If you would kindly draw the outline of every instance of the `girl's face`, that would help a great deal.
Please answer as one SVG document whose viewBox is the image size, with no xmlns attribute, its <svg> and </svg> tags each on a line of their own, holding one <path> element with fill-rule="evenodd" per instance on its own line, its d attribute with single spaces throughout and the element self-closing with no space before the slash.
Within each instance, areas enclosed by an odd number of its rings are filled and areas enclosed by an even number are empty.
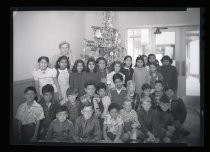
<svg viewBox="0 0 210 152">
<path fill-rule="evenodd" d="M 149 61 L 150 63 L 154 63 L 156 59 L 156 57 L 154 56 L 150 56 Z"/>
<path fill-rule="evenodd" d="M 26 100 L 26 101 L 30 102 L 34 101 L 34 100 L 36 96 L 35 92 L 31 90 L 28 90 L 24 95 L 24 96 Z"/>
<path fill-rule="evenodd" d="M 104 60 L 100 60 L 98 63 L 99 67 L 99 69 L 105 69 L 106 65 Z"/>
<path fill-rule="evenodd" d="M 76 99 L 77 95 L 78 94 L 72 94 L 67 96 L 68 100 L 68 102 L 69 100 L 71 104 L 75 104 Z"/>
<path fill-rule="evenodd" d="M 132 108 L 131 102 L 126 101 L 126 103 L 125 101 L 123 106 L 126 112 L 130 112 Z"/>
<path fill-rule="evenodd" d="M 93 112 L 93 110 L 91 106 L 87 107 L 84 107 L 84 108 L 81 112 L 86 120 L 87 120 L 92 116 Z"/>
<path fill-rule="evenodd" d="M 132 62 L 131 58 L 129 57 L 124 61 L 126 66 L 129 67 L 131 66 Z"/>
<path fill-rule="evenodd" d="M 146 101 L 142 101 L 142 107 L 145 111 L 149 111 L 149 110 L 151 106 L 151 102 Z"/>
<path fill-rule="evenodd" d="M 68 115 L 66 111 L 60 111 L 62 112 L 58 112 L 56 115 L 56 118 L 60 121 L 58 122 L 63 122 L 67 119 Z"/>
<path fill-rule="evenodd" d="M 63 44 L 60 48 L 61 55 L 67 55 L 69 52 L 69 48 L 68 44 Z"/>
<path fill-rule="evenodd" d="M 120 72 L 121 66 L 120 64 L 115 64 L 114 67 L 114 69 L 116 73 Z"/>
<path fill-rule="evenodd" d="M 165 92 L 169 99 L 170 98 L 174 96 L 174 91 L 171 89 L 169 89 Z"/>
<path fill-rule="evenodd" d="M 39 63 L 39 68 L 42 70 L 46 70 L 48 66 L 48 62 L 44 59 L 42 59 Z"/>
<path fill-rule="evenodd" d="M 67 60 L 63 59 L 58 63 L 59 65 L 61 70 L 63 70 L 67 68 Z"/>
<path fill-rule="evenodd" d="M 83 70 L 83 64 L 82 63 L 78 63 L 77 66 L 77 71 L 80 72 Z"/>
<path fill-rule="evenodd" d="M 155 65 L 150 65 L 150 71 L 153 73 L 155 73 L 157 69 Z"/>
<path fill-rule="evenodd" d="M 110 113 L 112 119 L 117 119 L 118 114 L 118 110 L 114 108 L 115 109 L 111 109 L 109 113 Z"/>
<path fill-rule="evenodd" d="M 134 93 L 135 91 L 135 85 L 132 84 L 128 86 L 128 90 L 130 93 Z"/>
<path fill-rule="evenodd" d="M 102 99 L 106 94 L 106 93 L 105 89 L 99 89 L 98 92 L 99 95 Z"/>
<path fill-rule="evenodd" d="M 163 64 L 164 66 L 168 66 L 169 64 L 169 60 L 163 60 Z"/>
<path fill-rule="evenodd" d="M 148 59 L 145 55 L 145 57 L 143 57 L 145 65 L 148 61 Z"/>
<path fill-rule="evenodd" d="M 95 67 L 95 63 L 93 62 L 89 62 L 88 65 L 89 70 L 92 71 L 93 71 Z"/>
<path fill-rule="evenodd" d="M 144 67 L 143 66 L 144 62 L 141 60 L 137 60 L 137 62 L 136 63 L 138 68 Z"/>
</svg>

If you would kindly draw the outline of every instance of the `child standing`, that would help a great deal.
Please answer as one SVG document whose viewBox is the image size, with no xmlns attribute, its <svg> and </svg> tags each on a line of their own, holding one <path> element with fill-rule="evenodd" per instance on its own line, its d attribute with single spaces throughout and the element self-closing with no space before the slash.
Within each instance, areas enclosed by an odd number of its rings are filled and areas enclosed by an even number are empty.
<svg viewBox="0 0 210 152">
<path fill-rule="evenodd" d="M 163 64 L 160 69 L 160 73 L 162 74 L 163 78 L 163 84 L 164 88 L 169 87 L 174 89 L 176 93 L 178 85 L 178 75 L 176 67 L 172 65 L 173 61 L 170 57 L 166 55 L 167 56 L 163 56 L 163 58 L 161 60 L 162 64 Z"/>
<path fill-rule="evenodd" d="M 57 73 L 57 72 L 54 68 L 52 69 L 48 67 L 49 63 L 49 58 L 44 56 L 41 56 L 38 60 L 39 65 L 39 69 L 33 71 L 33 76 L 35 81 L 35 85 L 38 95 L 38 100 L 40 100 L 42 95 L 42 87 L 46 85 L 46 84 L 50 84 L 54 87 L 55 95 L 54 93 L 54 98 L 57 100 L 61 100 L 62 98 L 60 87 L 58 81 L 56 77 Z"/>
<path fill-rule="evenodd" d="M 105 58 L 103 57 L 99 57 L 96 61 L 96 63 L 98 67 L 98 77 L 97 82 L 102 82 L 106 84 L 107 80 L 108 71 L 107 66 L 107 62 Z"/>
<path fill-rule="evenodd" d="M 119 61 L 114 61 L 111 66 L 112 68 L 112 72 L 110 72 L 107 76 L 107 82 L 109 90 L 115 87 L 115 85 L 113 81 L 113 75 L 117 73 L 121 74 L 123 78 L 123 85 L 125 81 L 125 75 L 120 72 L 121 68 L 121 62 Z"/>
<path fill-rule="evenodd" d="M 122 141 L 125 142 L 129 141 L 130 140 L 137 140 L 138 136 L 140 136 L 142 134 L 140 130 L 137 128 L 140 128 L 140 124 L 138 120 L 138 117 L 136 111 L 132 109 L 132 101 L 130 100 L 125 100 L 123 105 L 123 109 L 120 110 L 120 115 L 122 116 L 124 124 L 124 127 L 123 132 L 124 130 L 122 137 Z"/>
<path fill-rule="evenodd" d="M 124 86 L 127 87 L 127 82 L 130 80 L 132 80 L 132 78 L 134 70 L 132 67 L 132 57 L 128 55 L 129 56 L 125 56 L 124 59 L 124 65 L 122 69 L 121 68 L 121 72 L 125 75 L 125 81 Z"/>
<path fill-rule="evenodd" d="M 182 125 L 186 119 L 187 113 L 186 107 L 182 99 L 176 95 L 174 89 L 172 88 L 166 88 L 165 91 L 166 94 L 169 99 L 170 105 L 170 107 L 171 113 L 175 120 L 178 120 Z"/>
<path fill-rule="evenodd" d="M 136 63 L 133 76 L 133 80 L 136 84 L 136 93 L 141 94 L 142 92 L 142 88 L 141 88 L 143 84 L 148 83 L 149 83 L 150 79 L 149 81 L 149 70 L 145 68 L 143 57 L 137 57 L 136 62 Z"/>
<path fill-rule="evenodd" d="M 159 61 L 156 59 L 156 55 L 154 54 L 149 54 L 148 57 L 148 65 L 152 64 L 150 63 L 155 63 Z M 160 67 L 158 63 L 157 66 L 157 72 L 160 72 Z"/>
<path fill-rule="evenodd" d="M 62 105 L 67 101 L 66 92 L 66 91 L 69 87 L 69 82 L 70 72 L 69 68 L 70 69 L 68 58 L 65 56 L 61 56 L 61 58 L 60 56 L 56 62 L 56 66 L 55 67 L 57 71 L 57 75 L 58 83 L 60 87 L 62 96 L 62 100 L 60 102 L 61 106 Z"/>
<path fill-rule="evenodd" d="M 80 102 L 77 100 L 78 92 L 75 88 L 74 90 L 69 88 L 68 88 L 66 92 L 67 97 L 68 101 L 63 105 L 66 106 L 68 108 L 69 118 L 69 119 L 75 126 L 75 122 L 78 116 L 80 116 Z"/>
<path fill-rule="evenodd" d="M 52 142 L 73 142 L 74 140 L 74 127 L 72 122 L 67 119 L 68 115 L 68 111 L 67 107 L 62 105 L 63 106 L 59 106 L 56 111 L 56 119 L 53 120 L 50 125 L 48 130 L 47 135 L 46 137 L 47 141 Z"/>
<path fill-rule="evenodd" d="M 40 104 L 39 104 L 36 102 L 37 98 L 37 93 L 35 88 L 31 86 L 29 87 L 27 87 L 24 92 L 24 97 L 26 101 L 20 105 L 18 107 L 17 112 L 15 117 L 18 121 L 18 128 L 19 138 L 18 136 L 19 141 L 26 143 L 27 142 L 32 142 L 37 140 L 37 136 L 40 123 L 40 120 L 44 119 L 44 114 L 43 109 Z"/>
<path fill-rule="evenodd" d="M 130 79 L 127 83 L 127 98 L 131 100 L 132 102 L 132 110 L 133 108 L 136 112 L 139 107 L 140 99 L 139 93 L 138 95 L 135 91 L 136 84 L 131 80 Z"/>
<path fill-rule="evenodd" d="M 74 90 L 74 89 L 78 90 L 78 97 L 81 97 L 82 93 L 83 93 L 84 87 L 82 84 L 82 80 L 84 73 L 85 69 L 85 65 L 83 61 L 79 59 L 80 60 L 76 60 L 74 65 L 72 69 L 72 73 L 73 72 L 70 76 L 70 89 Z"/>
<path fill-rule="evenodd" d="M 149 67 L 148 58 L 146 55 L 142 55 L 142 56 L 144 60 L 145 68 L 147 68 L 149 71 Z"/>
<path fill-rule="evenodd" d="M 95 81 L 96 84 L 98 79 L 98 74 L 96 64 L 96 62 L 94 58 L 89 58 L 87 62 L 87 68 L 85 73 L 84 71 L 84 74 L 82 78 L 82 84 L 84 88 L 85 83 L 90 80 Z M 83 89 L 83 94 L 85 93 Z"/>
<path fill-rule="evenodd" d="M 156 80 L 155 83 L 155 91 L 151 94 L 152 104 L 153 108 L 157 108 L 158 105 L 159 107 L 160 102 L 169 102 L 169 100 L 163 90 L 163 88 L 164 90 L 163 85 L 161 80 Z"/>
<path fill-rule="evenodd" d="M 113 75 L 113 82 L 115 83 L 115 87 L 110 90 L 110 96 L 112 103 L 117 103 L 120 107 L 121 109 L 122 107 L 123 101 L 126 99 L 127 95 L 127 91 L 126 89 L 123 85 L 123 76 L 119 73 L 117 73 Z"/>
<path fill-rule="evenodd" d="M 81 143 L 92 143 L 99 142 L 100 139 L 101 141 L 101 137 L 102 135 L 101 130 L 99 122 L 99 120 L 94 116 L 93 115 L 94 110 L 93 109 L 93 105 L 90 103 L 83 103 L 81 109 L 82 116 L 81 116 L 76 119 L 75 128 L 75 132 L 74 130 L 75 136 L 75 141 Z"/>
<path fill-rule="evenodd" d="M 157 64 L 153 63 L 150 63 L 149 67 L 150 71 L 150 84 L 153 90 L 155 86 L 155 81 L 157 80 L 161 80 L 162 82 L 163 78 L 163 77 L 161 73 L 157 72 Z"/>
<path fill-rule="evenodd" d="M 122 134 L 123 128 L 123 120 L 121 116 L 120 114 L 119 116 L 119 109 L 118 104 L 112 102 L 108 108 L 109 113 L 105 116 L 105 118 L 103 128 L 103 136 L 106 144 L 107 143 L 122 143 L 122 140 L 121 142 L 120 138 Z"/>
<path fill-rule="evenodd" d="M 45 137 L 48 130 L 48 128 L 51 122 L 55 119 L 56 115 L 56 110 L 58 107 L 59 105 L 57 100 L 56 102 L 53 98 L 54 93 L 54 89 L 52 85 L 49 84 L 45 85 L 42 89 L 42 91 L 43 97 L 39 103 L 42 106 L 44 113 L 45 118 L 40 121 L 39 138 L 39 139 L 44 140 L 45 140 Z"/>
<path fill-rule="evenodd" d="M 137 111 L 138 117 L 138 119 L 141 125 L 141 129 L 144 134 L 144 141 L 147 142 L 159 142 L 159 138 L 161 138 L 163 133 L 161 131 L 160 133 L 160 128 L 161 128 L 159 123 L 158 112 L 157 110 L 151 108 L 152 105 L 150 97 L 146 96 L 145 95 L 142 99 L 141 97 L 141 108 Z"/>
</svg>

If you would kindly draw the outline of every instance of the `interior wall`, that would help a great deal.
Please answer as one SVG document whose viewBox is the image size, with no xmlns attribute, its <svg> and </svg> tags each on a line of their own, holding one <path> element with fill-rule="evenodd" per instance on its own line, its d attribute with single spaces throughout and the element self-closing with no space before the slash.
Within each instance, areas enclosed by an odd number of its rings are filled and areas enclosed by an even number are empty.
<svg viewBox="0 0 210 152">
<path fill-rule="evenodd" d="M 59 53 L 59 49 L 58 46 L 61 41 L 66 41 L 70 43 L 72 52 L 78 57 L 83 47 L 83 39 L 85 35 L 84 22 L 84 12 L 78 11 L 43 11 L 18 11 L 13 14 L 13 42 L 14 40 L 13 47 L 13 80 L 15 81 L 27 79 L 32 78 L 32 72 L 37 63 L 37 59 L 41 56 L 48 56 L 51 61 L 52 56 Z"/>
</svg>

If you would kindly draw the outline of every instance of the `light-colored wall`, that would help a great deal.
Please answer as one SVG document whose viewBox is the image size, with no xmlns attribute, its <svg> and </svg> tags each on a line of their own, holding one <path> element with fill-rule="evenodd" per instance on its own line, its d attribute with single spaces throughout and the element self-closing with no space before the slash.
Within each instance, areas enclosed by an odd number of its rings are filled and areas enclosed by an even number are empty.
<svg viewBox="0 0 210 152">
<path fill-rule="evenodd" d="M 83 38 L 85 37 L 84 32 L 84 12 L 70 11 L 71 12 L 65 11 L 35 11 L 28 12 L 17 12 L 12 16 L 14 16 L 13 25 L 14 34 L 13 38 L 14 42 L 13 48 L 14 56 L 13 55 L 14 81 L 32 78 L 32 72 L 37 63 L 37 59 L 41 56 L 48 56 L 50 60 L 53 55 L 59 53 L 58 44 L 62 41 L 66 41 L 70 42 L 73 53 L 78 57 L 83 47 Z"/>
<path fill-rule="evenodd" d="M 19 12 L 21 11 L 15 13 L 13 23 L 14 36 L 13 53 L 14 55 L 13 60 L 14 76 L 14 81 L 32 78 L 32 71 L 36 64 L 38 57 L 45 55 L 51 59 L 53 55 L 59 53 L 58 45 L 60 41 L 66 40 L 71 43 L 71 48 L 73 52 L 78 58 L 81 53 L 84 45 L 82 40 L 85 38 L 92 40 L 93 38 L 93 33 L 91 27 L 92 25 L 97 26 L 102 26 L 103 15 L 101 11 L 85 11 L 81 12 L 77 11 L 35 11 Z M 127 47 L 126 43 L 127 35 L 127 28 L 146 26 L 163 25 L 200 25 L 200 9 L 194 8 L 187 11 L 175 12 L 127 12 L 114 12 L 114 27 L 117 28 L 122 36 L 122 44 L 125 48 Z"/>
</svg>

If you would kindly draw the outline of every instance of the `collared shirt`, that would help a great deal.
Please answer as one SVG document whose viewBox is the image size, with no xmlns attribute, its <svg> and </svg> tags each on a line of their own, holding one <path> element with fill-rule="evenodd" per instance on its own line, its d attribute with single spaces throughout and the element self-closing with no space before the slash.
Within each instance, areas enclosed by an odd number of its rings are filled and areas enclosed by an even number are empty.
<svg viewBox="0 0 210 152">
<path fill-rule="evenodd" d="M 62 142 L 73 140 L 74 130 L 74 128 L 72 122 L 68 120 L 68 119 L 63 122 L 58 121 L 60 120 L 54 119 L 51 123 L 48 130 L 47 134 L 46 139 L 50 140 L 54 138 Z"/>
<path fill-rule="evenodd" d="M 42 87 L 46 85 L 47 84 L 51 84 L 54 88 L 54 92 L 57 92 L 57 89 L 53 79 L 54 78 L 56 77 L 57 73 L 56 69 L 47 68 L 45 71 L 40 70 L 42 69 L 36 70 L 33 71 L 33 76 L 35 81 L 39 81 L 39 85 L 40 89 L 39 87 L 40 94 L 42 94 Z"/>
<path fill-rule="evenodd" d="M 107 132 L 110 132 L 116 135 L 117 135 L 117 133 L 119 132 L 119 128 L 122 124 L 123 126 L 123 120 L 121 116 L 121 115 L 118 114 L 117 118 L 115 119 L 112 118 L 110 114 L 107 114 L 105 117 L 104 124 L 108 125 L 107 126 L 107 130 L 108 128 Z"/>
<path fill-rule="evenodd" d="M 32 123 L 36 123 L 38 121 L 43 119 L 44 117 L 45 119 L 43 109 L 40 104 L 39 104 L 35 101 L 33 101 L 33 105 L 32 103 L 31 107 L 28 107 L 27 102 L 23 103 L 18 107 L 17 111 L 16 116 L 15 118 L 20 121 L 21 121 L 22 125 L 24 125 Z"/>
<path fill-rule="evenodd" d="M 127 95 L 127 91 L 125 87 L 122 87 L 121 91 L 119 92 L 121 93 L 118 93 L 115 87 L 111 89 L 110 92 L 110 96 L 112 103 L 116 103 L 121 106 L 122 105 L 124 100 L 126 99 Z"/>
<path fill-rule="evenodd" d="M 102 136 L 102 134 L 100 126 L 99 121 L 96 117 L 92 116 L 87 120 L 82 116 L 81 116 L 77 118 L 75 125 L 75 138 L 77 142 L 78 142 L 82 141 L 79 139 L 81 138 L 87 142 L 94 142 L 100 140 Z"/>
<path fill-rule="evenodd" d="M 139 127 L 140 125 L 140 123 L 139 123 L 137 114 L 135 110 L 131 109 L 131 111 L 129 112 L 125 111 L 125 109 L 121 109 L 120 111 L 120 115 L 122 116 L 124 122 L 131 122 L 133 124 L 138 124 Z"/>
</svg>

